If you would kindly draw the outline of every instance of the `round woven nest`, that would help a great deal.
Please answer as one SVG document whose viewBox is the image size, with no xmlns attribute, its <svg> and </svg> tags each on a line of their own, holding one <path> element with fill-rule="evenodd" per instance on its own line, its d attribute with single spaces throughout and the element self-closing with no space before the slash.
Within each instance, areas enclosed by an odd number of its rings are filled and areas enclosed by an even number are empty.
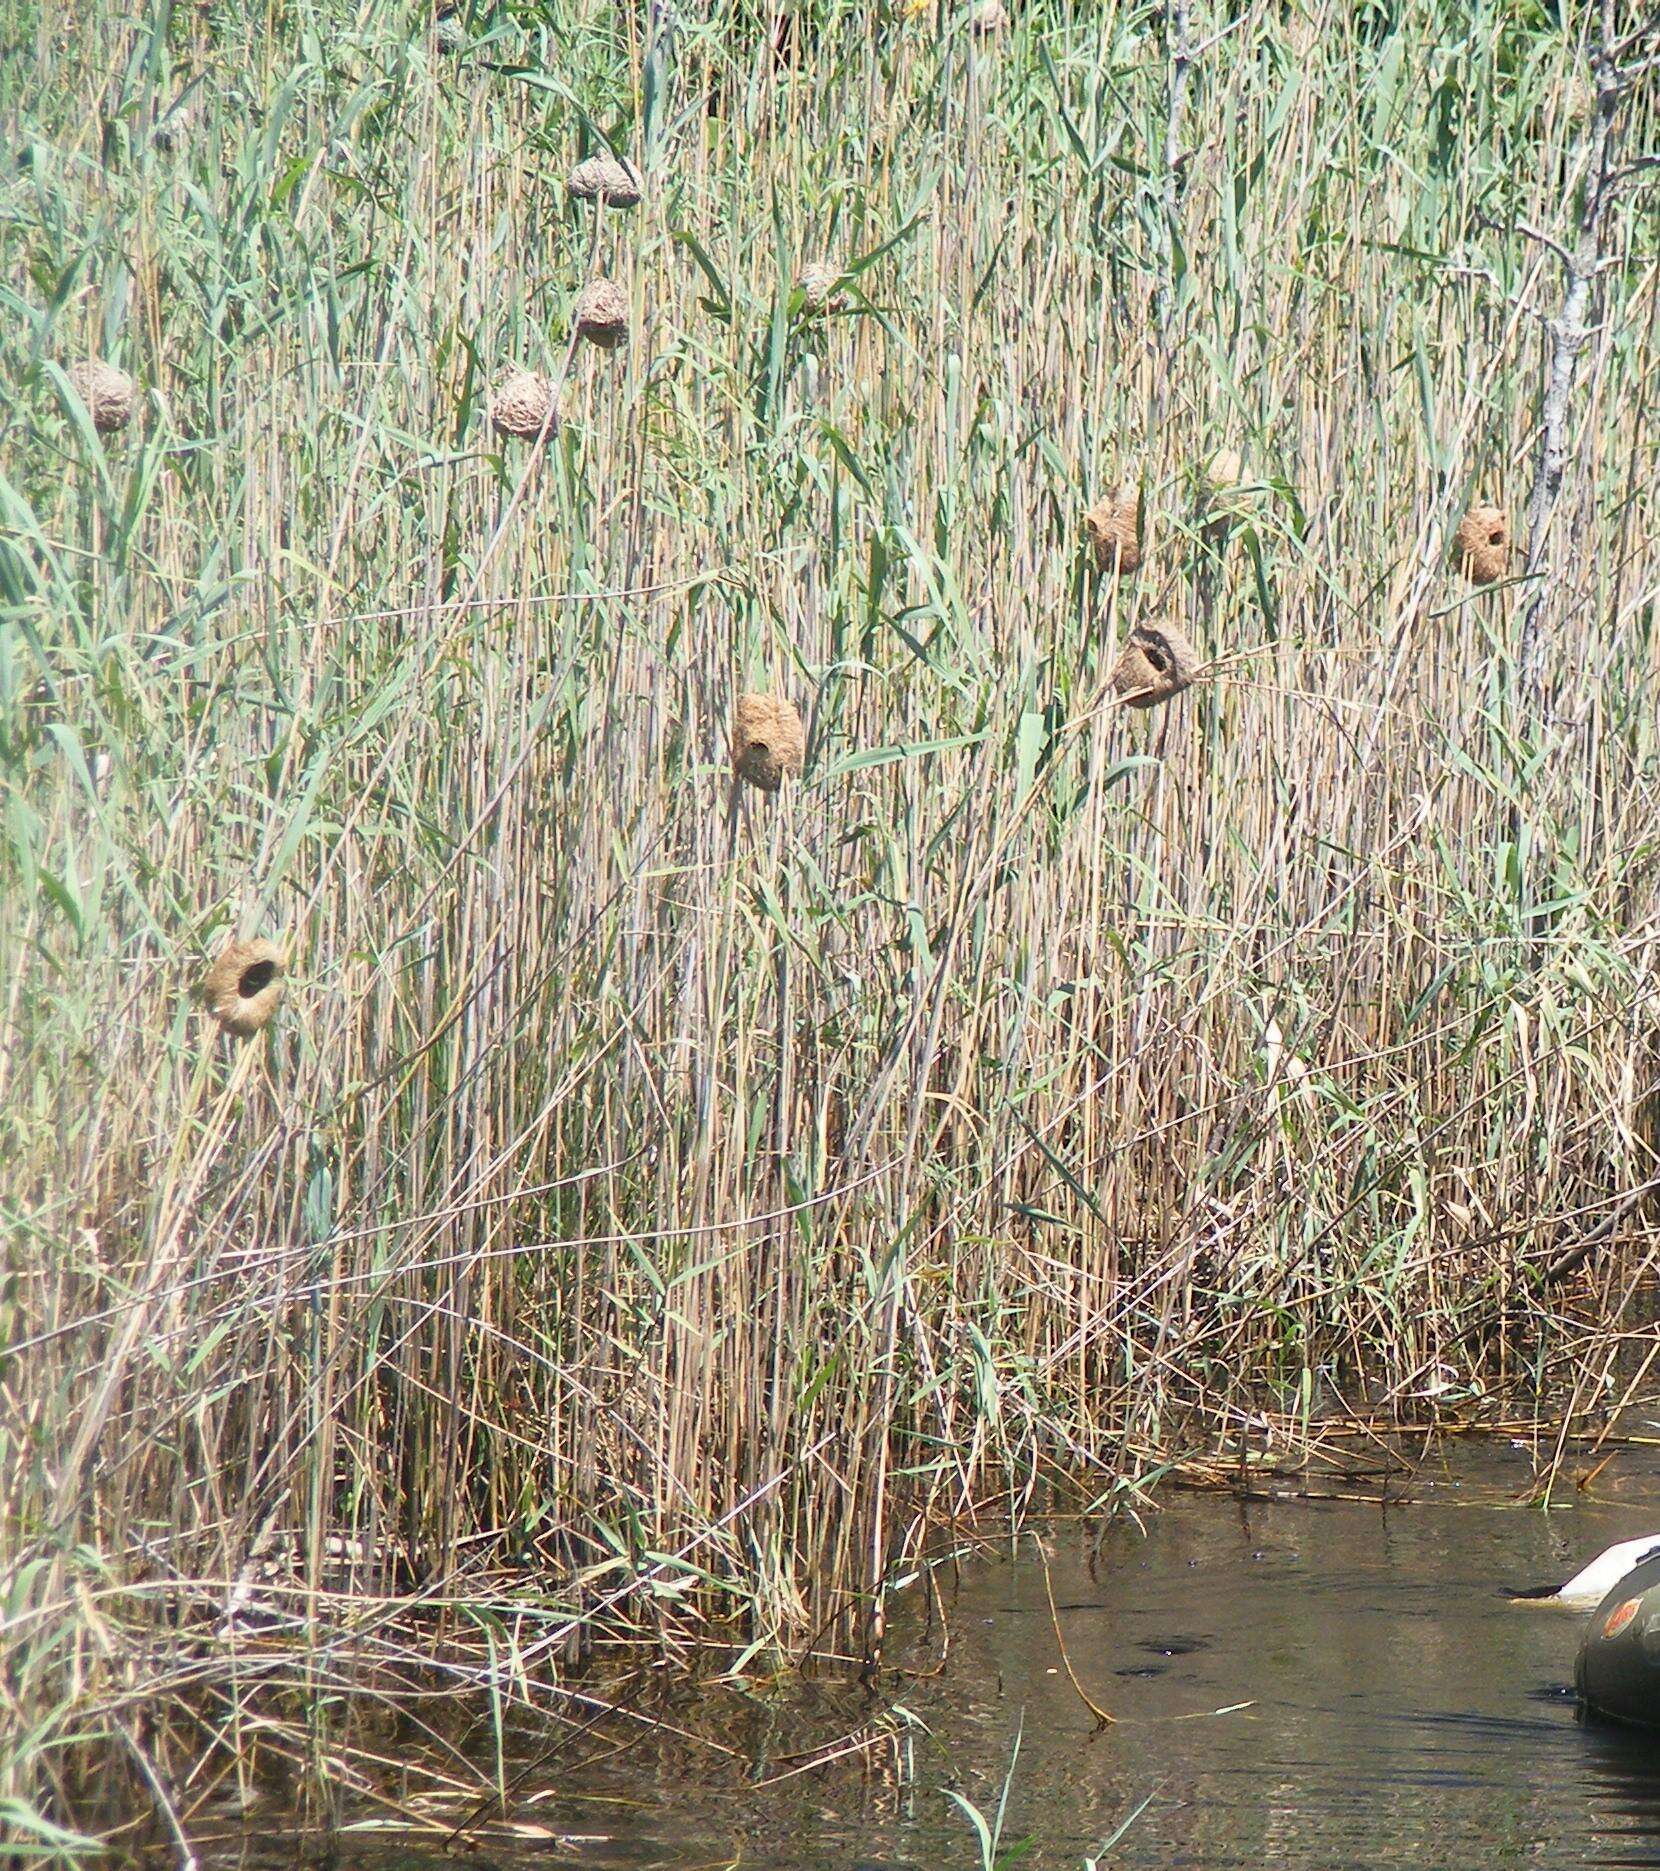
<svg viewBox="0 0 1660 1871">
<path fill-rule="evenodd" d="M 568 179 L 569 192 L 580 199 L 595 200 L 612 207 L 633 207 L 642 199 L 643 183 L 639 170 L 630 161 L 605 154 L 599 154 L 585 159 L 572 170 Z"/>
<path fill-rule="evenodd" d="M 848 295 L 840 289 L 843 274 L 841 269 L 827 261 L 805 265 L 797 275 L 795 286 L 802 296 L 802 312 L 808 315 L 815 316 L 843 310 L 849 303 Z"/>
<path fill-rule="evenodd" d="M 1472 583 L 1484 585 L 1502 579 L 1507 572 L 1511 546 L 1508 517 L 1502 508 L 1479 504 L 1471 507 L 1462 518 L 1456 532 L 1454 557 Z"/>
<path fill-rule="evenodd" d="M 799 773 L 804 763 L 805 737 L 801 716 L 790 700 L 752 691 L 739 698 L 733 723 L 733 764 L 735 776 L 768 793 L 778 792 L 786 773 Z"/>
<path fill-rule="evenodd" d="M 136 389 L 132 379 L 123 371 L 101 360 L 91 359 L 72 364 L 67 372 L 68 380 L 90 415 L 94 428 L 101 433 L 119 432 L 128 426 L 136 406 Z"/>
<path fill-rule="evenodd" d="M 225 1031 L 242 1038 L 253 1036 L 271 1021 L 284 995 L 286 963 L 281 949 L 266 939 L 230 943 L 211 965 L 201 984 L 201 996 L 216 1021 Z"/>
<path fill-rule="evenodd" d="M 1112 673 L 1114 691 L 1127 706 L 1146 708 L 1166 702 L 1192 684 L 1201 660 L 1190 640 L 1175 624 L 1164 622 L 1136 626 L 1126 639 Z"/>
<path fill-rule="evenodd" d="M 1140 530 L 1141 500 L 1138 488 L 1119 486 L 1085 512 L 1084 528 L 1092 544 L 1098 569 L 1105 573 L 1118 569 L 1125 574 L 1135 572 L 1141 561 Z"/>
<path fill-rule="evenodd" d="M 557 432 L 558 422 L 551 381 L 538 373 L 520 370 L 511 374 L 496 391 L 489 406 L 490 420 L 497 433 L 503 436 L 530 439 Z"/>
<path fill-rule="evenodd" d="M 608 279 L 596 278 L 588 282 L 577 299 L 574 314 L 575 328 L 582 337 L 605 348 L 614 348 L 626 340 L 628 333 L 628 303 L 620 287 Z"/>
</svg>

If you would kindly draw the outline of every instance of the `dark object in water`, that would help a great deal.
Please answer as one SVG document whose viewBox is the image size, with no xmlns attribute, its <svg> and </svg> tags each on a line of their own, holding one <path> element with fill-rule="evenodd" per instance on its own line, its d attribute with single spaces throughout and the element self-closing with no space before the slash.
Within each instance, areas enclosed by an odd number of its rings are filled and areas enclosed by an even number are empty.
<svg viewBox="0 0 1660 1871">
<path fill-rule="evenodd" d="M 1593 1613 L 1579 1649 L 1575 1671 L 1576 1690 L 1590 1710 L 1615 1720 L 1646 1727 L 1660 1727 L 1660 1555 L 1645 1559 L 1614 1584 Z"/>
<path fill-rule="evenodd" d="M 1167 1657 L 1189 1655 L 1209 1647 L 1209 1638 L 1192 1638 L 1173 1636 L 1142 1641 L 1136 1646 L 1144 1651 Z"/>
<path fill-rule="evenodd" d="M 1143 1679 L 1154 1678 L 1167 1672 L 1169 1665 L 1160 1663 L 1138 1666 L 1128 1666 L 1115 1669 L 1114 1674 L 1120 1678 Z"/>
</svg>

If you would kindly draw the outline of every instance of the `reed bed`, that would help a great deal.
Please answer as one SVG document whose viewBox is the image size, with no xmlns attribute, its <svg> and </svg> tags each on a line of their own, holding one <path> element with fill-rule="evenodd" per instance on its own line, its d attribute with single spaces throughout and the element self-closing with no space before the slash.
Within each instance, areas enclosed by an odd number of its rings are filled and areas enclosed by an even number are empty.
<svg viewBox="0 0 1660 1871">
<path fill-rule="evenodd" d="M 1333 1410 L 1419 1423 L 1541 1411 L 1590 1422 L 1653 1391 L 1657 741 L 1656 94 L 1640 10 L 1250 0 L 1236 11 L 1026 0 L 989 28 L 973 7 L 726 0 L 702 11 L 552 0 L 451 13 L 364 0 L 70 16 L 22 0 L 5 51 L 0 577 L 0 1221 L 1 1803 L 14 1840 L 59 1853 L 94 1764 L 179 1828 L 208 1760 L 275 1749 L 317 1766 L 384 1665 L 498 1701 L 559 1699 L 589 1645 L 620 1634 L 675 1661 L 880 1652 L 889 1605 L 938 1527 L 1022 1508 L 1062 1477 L 1102 1508 L 1173 1460 L 1216 1460 L 1268 1434 L 1292 1457 Z M 805 722 L 804 761 L 774 793 L 733 785 L 730 721 L 743 693 L 789 696 Z M 260 941 L 284 962 L 269 1024 L 222 1032 L 196 990 L 230 943 Z M 1138 709 L 1113 688 L 1122 643 L 1159 619 L 1200 659 L 1192 686 Z M 1135 461 L 1142 494 L 1137 562 L 1098 567 L 1082 517 Z M 1460 569 L 1456 529 L 1477 503 L 1506 514 L 1520 547 L 1487 585 Z M 100 431 L 65 373 L 96 356 L 134 379 L 133 420 Z M 627 347 L 578 346 L 567 308 L 599 277 L 627 310 Z M 557 418 L 495 433 L 491 394 L 518 371 L 542 380 Z M 595 159 L 625 163 L 638 205 L 566 188 Z M 837 255 L 833 316 L 805 304 L 803 262 Z"/>
</svg>

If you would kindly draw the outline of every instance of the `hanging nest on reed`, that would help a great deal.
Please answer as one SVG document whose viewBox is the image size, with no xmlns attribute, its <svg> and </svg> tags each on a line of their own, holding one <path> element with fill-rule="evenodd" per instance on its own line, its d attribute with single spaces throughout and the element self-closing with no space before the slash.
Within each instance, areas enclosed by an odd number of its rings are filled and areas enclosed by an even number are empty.
<svg viewBox="0 0 1660 1871">
<path fill-rule="evenodd" d="M 496 391 L 489 405 L 490 422 L 500 436 L 530 439 L 557 433 L 558 423 L 552 383 L 539 373 L 519 370 L 512 373 Z"/>
<path fill-rule="evenodd" d="M 1205 489 L 1213 496 L 1230 494 L 1238 491 L 1245 481 L 1244 461 L 1238 451 L 1228 448 L 1216 450 L 1206 461 L 1202 470 L 1202 479 Z"/>
<path fill-rule="evenodd" d="M 849 302 L 848 295 L 840 289 L 843 274 L 841 269 L 827 261 L 805 265 L 797 275 L 794 283 L 801 296 L 801 311 L 806 316 L 820 316 L 846 309 Z"/>
<path fill-rule="evenodd" d="M 641 201 L 644 184 L 639 171 L 630 161 L 605 154 L 598 154 L 583 161 L 572 170 L 568 179 L 568 191 L 579 199 L 594 200 L 611 207 L 633 207 Z"/>
<path fill-rule="evenodd" d="M 788 699 L 752 692 L 741 696 L 736 707 L 733 731 L 733 765 L 735 776 L 770 794 L 778 791 L 786 774 L 800 772 L 804 763 L 805 735 L 800 713 Z"/>
<path fill-rule="evenodd" d="M 978 0 L 971 17 L 971 29 L 977 35 L 987 35 L 1001 30 L 1009 24 L 1009 15 L 1002 0 Z"/>
<path fill-rule="evenodd" d="M 1201 661 L 1188 637 L 1175 624 L 1161 623 L 1136 626 L 1126 640 L 1111 675 L 1114 691 L 1127 706 L 1145 708 L 1166 702 L 1192 684 Z"/>
<path fill-rule="evenodd" d="M 72 364 L 67 373 L 70 384 L 89 413 L 95 429 L 101 433 L 119 432 L 128 426 L 136 405 L 136 389 L 132 379 L 123 371 L 101 360 L 91 359 Z"/>
<path fill-rule="evenodd" d="M 150 138 L 151 146 L 162 153 L 173 153 L 184 145 L 194 133 L 197 119 L 197 94 L 187 91 L 160 115 L 151 128 Z"/>
<path fill-rule="evenodd" d="M 456 5 L 439 5 L 436 12 L 434 30 L 434 40 L 438 50 L 447 54 L 456 54 L 466 49 L 469 43 L 466 29 Z"/>
<path fill-rule="evenodd" d="M 608 279 L 594 278 L 585 285 L 576 302 L 574 314 L 575 327 L 579 335 L 595 344 L 608 349 L 615 348 L 625 342 L 628 334 L 628 303 L 620 287 Z"/>
<path fill-rule="evenodd" d="M 285 960 L 281 950 L 267 939 L 230 943 L 220 954 L 201 981 L 201 997 L 222 1029 L 242 1039 L 262 1030 L 274 1016 L 283 997 L 285 982 Z"/>
<path fill-rule="evenodd" d="M 1471 507 L 1461 520 L 1455 535 L 1455 558 L 1468 580 L 1479 585 L 1490 584 L 1504 577 L 1508 568 L 1511 540 L 1508 518 L 1502 508 L 1479 504 Z"/>
<path fill-rule="evenodd" d="M 1135 572 L 1141 561 L 1140 534 L 1141 501 L 1138 487 L 1121 485 L 1084 513 L 1084 528 L 1093 546 L 1097 568 L 1107 574 L 1115 568 L 1126 574 Z"/>
</svg>

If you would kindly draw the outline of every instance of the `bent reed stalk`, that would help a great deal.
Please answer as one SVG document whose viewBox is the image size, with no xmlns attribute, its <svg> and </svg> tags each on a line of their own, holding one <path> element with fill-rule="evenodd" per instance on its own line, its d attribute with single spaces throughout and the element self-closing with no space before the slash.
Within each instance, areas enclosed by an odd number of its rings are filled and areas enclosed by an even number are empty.
<svg viewBox="0 0 1660 1871">
<path fill-rule="evenodd" d="M 135 1802 L 216 1749 L 326 1757 L 334 1699 L 416 1682 L 582 1709 L 569 1667 L 595 1639 L 626 1635 L 686 1664 L 701 1646 L 879 1650 L 891 1591 L 941 1524 L 1024 1508 L 1050 1478 L 1102 1499 L 1186 1449 L 1303 1448 L 1331 1407 L 1421 1423 L 1505 1407 L 1580 1422 L 1646 1393 L 1655 1188 L 1656 263 L 1652 198 L 1637 181 L 1598 204 L 1599 319 L 1577 355 L 1548 586 L 1467 583 L 1451 543 L 1476 490 L 1517 510 L 1535 445 L 1551 279 L 1523 226 L 1572 241 L 1600 16 L 1473 19 L 1447 0 L 1181 13 L 1179 95 L 1147 8 L 1033 0 L 980 34 L 966 13 L 815 0 L 782 39 L 734 0 L 653 64 L 648 169 L 588 204 L 562 185 L 596 126 L 640 117 L 645 34 L 634 9 L 581 0 L 470 14 L 467 59 L 434 57 L 425 6 L 310 9 L 274 4 L 88 22 L 26 4 L 3 85 L 17 164 L 0 183 L 11 298 L 0 475 L 0 921 L 8 963 L 0 995 L 1 1798 L 45 1851 L 89 1761 L 127 1760 Z M 248 929 L 280 930 L 296 970 L 271 1023 L 230 1045 L 194 997 L 202 959 Z M 776 794 L 732 787 L 727 723 L 759 670 L 809 724 L 805 769 Z M 145 417 L 109 448 L 68 413 L 45 360 L 109 353 L 146 387 Z M 560 365 L 548 329 L 592 275 L 628 280 L 639 323 L 612 359 Z M 1194 685 L 1143 711 L 1113 693 L 1119 642 L 1162 619 L 1202 664 Z M 561 387 L 535 460 L 491 431 L 493 371 L 508 358 Z M 1508 711 L 1523 604 L 1552 646 L 1549 762 Z M 1078 517 L 1133 455 L 1141 523 L 1099 568 Z M 847 299 L 832 320 L 791 316 L 800 253 L 835 252 Z M 1620 95 L 1621 149 L 1655 147 L 1655 87 Z M 1250 498 L 1215 499 L 1203 463 L 1249 460 Z M 189 91 L 191 133 L 160 147 L 144 132 Z"/>
</svg>

